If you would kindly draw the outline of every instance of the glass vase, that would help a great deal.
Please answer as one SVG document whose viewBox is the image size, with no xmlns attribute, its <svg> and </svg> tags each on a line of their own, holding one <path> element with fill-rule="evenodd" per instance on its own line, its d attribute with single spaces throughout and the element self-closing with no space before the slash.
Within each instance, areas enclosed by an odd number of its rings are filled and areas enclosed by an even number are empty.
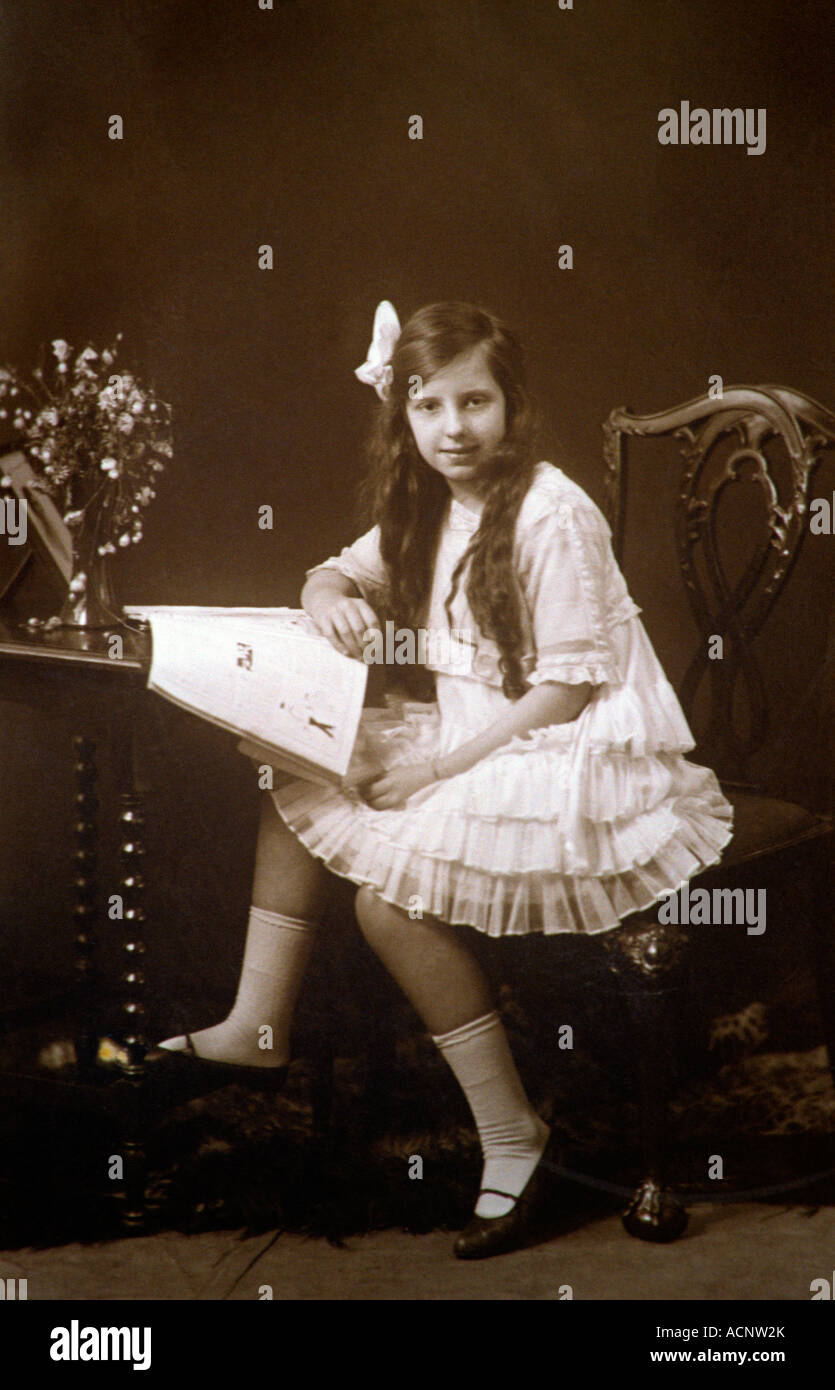
<svg viewBox="0 0 835 1390">
<path fill-rule="evenodd" d="M 110 554 L 99 554 L 99 548 L 108 537 L 107 523 L 111 499 L 108 495 L 93 501 L 81 512 L 79 520 L 70 529 L 72 544 L 72 568 L 66 599 L 58 616 L 62 626 L 90 629 L 112 627 L 120 622 L 112 587 L 109 566 Z"/>
</svg>

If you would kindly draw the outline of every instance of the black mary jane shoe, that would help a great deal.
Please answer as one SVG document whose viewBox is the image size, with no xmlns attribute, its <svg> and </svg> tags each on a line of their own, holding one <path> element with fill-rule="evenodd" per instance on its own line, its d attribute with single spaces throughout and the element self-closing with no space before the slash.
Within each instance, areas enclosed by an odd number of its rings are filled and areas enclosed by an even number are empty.
<svg viewBox="0 0 835 1390">
<path fill-rule="evenodd" d="M 495 1218 L 473 1217 L 457 1238 L 453 1247 L 456 1258 L 474 1260 L 511 1252 L 535 1241 L 543 1232 L 544 1199 L 554 1174 L 550 1170 L 548 1159 L 554 1160 L 552 1140 L 549 1139 L 539 1163 L 519 1196 L 491 1188 L 481 1189 L 479 1196 L 486 1193 L 502 1196 L 514 1201 L 514 1207 L 506 1214 Z"/>
<path fill-rule="evenodd" d="M 220 1061 L 198 1056 L 190 1034 L 185 1034 L 186 1048 L 180 1051 L 156 1046 L 145 1055 L 148 1076 L 162 1076 L 175 1080 L 192 1081 L 207 1089 L 218 1089 L 223 1086 L 238 1085 L 267 1092 L 276 1092 L 282 1089 L 289 1069 L 289 1064 L 261 1067 Z"/>
</svg>

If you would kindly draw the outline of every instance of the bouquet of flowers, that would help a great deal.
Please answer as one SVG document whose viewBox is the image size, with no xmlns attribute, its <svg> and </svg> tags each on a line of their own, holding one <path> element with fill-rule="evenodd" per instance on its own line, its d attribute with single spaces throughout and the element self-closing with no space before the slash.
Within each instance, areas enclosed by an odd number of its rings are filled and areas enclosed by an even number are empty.
<svg viewBox="0 0 835 1390">
<path fill-rule="evenodd" d="M 154 498 L 158 477 L 172 453 L 170 406 L 117 365 L 120 333 L 111 346 L 99 353 L 89 345 L 74 355 L 68 343 L 59 338 L 52 342 L 53 361 L 48 370 L 35 369 L 32 385 L 12 369 L 0 369 L 0 421 L 10 420 L 19 446 L 24 449 L 38 480 L 30 486 L 51 496 L 73 541 L 73 574 L 70 584 L 70 615 L 61 615 L 64 621 L 88 624 L 92 582 L 103 573 L 105 557 L 143 538 L 142 513 Z"/>
</svg>

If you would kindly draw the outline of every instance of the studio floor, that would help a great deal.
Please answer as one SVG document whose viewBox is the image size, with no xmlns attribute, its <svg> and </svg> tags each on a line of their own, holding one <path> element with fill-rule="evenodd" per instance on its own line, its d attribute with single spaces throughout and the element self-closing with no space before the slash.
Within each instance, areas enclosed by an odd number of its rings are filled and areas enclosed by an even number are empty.
<svg viewBox="0 0 835 1390">
<path fill-rule="evenodd" d="M 482 1262 L 462 1262 L 452 1258 L 449 1233 L 413 1235 L 391 1230 L 349 1238 L 341 1249 L 322 1239 L 275 1231 L 248 1238 L 235 1231 L 185 1235 L 169 1232 L 152 1236 L 0 1253 L 0 1277 L 26 1279 L 28 1300 L 256 1300 L 270 1295 L 276 1300 L 559 1300 L 742 1300 L 809 1301 L 813 1279 L 831 1279 L 835 1238 L 835 1208 L 748 1204 L 696 1205 L 686 1234 L 672 1245 L 653 1246 L 626 1236 L 617 1215 L 598 1220 L 546 1244 Z"/>
</svg>

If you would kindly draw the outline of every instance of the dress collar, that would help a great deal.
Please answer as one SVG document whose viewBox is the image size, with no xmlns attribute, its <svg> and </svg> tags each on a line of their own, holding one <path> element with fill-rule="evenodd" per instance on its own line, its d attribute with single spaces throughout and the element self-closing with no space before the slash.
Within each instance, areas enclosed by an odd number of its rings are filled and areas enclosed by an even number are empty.
<svg viewBox="0 0 835 1390">
<path fill-rule="evenodd" d="M 480 523 L 480 515 L 473 512 L 458 501 L 455 497 L 450 496 L 449 525 L 452 530 L 473 533 L 477 530 Z"/>
</svg>

